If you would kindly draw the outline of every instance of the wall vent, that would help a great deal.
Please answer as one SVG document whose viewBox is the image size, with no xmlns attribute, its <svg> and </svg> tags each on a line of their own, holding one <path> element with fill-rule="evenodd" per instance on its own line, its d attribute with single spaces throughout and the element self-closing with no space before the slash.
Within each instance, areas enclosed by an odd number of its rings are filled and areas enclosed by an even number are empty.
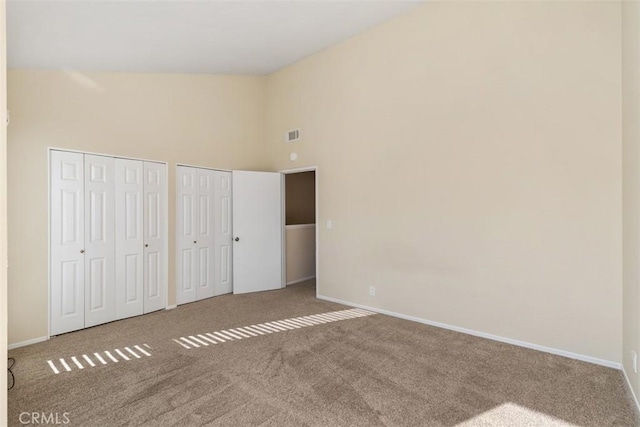
<svg viewBox="0 0 640 427">
<path fill-rule="evenodd" d="M 300 130 L 298 129 L 294 129 L 296 130 L 291 130 L 287 132 L 285 140 L 285 142 L 289 143 L 298 141 L 300 138 Z"/>
</svg>

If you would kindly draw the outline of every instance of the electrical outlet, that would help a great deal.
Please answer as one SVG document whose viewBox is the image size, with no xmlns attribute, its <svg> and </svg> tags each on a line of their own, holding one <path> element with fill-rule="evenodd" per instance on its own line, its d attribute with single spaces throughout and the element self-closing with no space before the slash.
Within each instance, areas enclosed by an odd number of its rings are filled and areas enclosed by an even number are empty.
<svg viewBox="0 0 640 427">
<path fill-rule="evenodd" d="M 374 286 L 370 286 L 369 289 L 369 295 L 371 296 L 375 296 L 376 294 L 376 290 Z"/>
<path fill-rule="evenodd" d="M 327 229 L 331 229 L 333 228 L 333 224 L 332 220 L 327 220 L 326 223 L 326 227 Z"/>
<path fill-rule="evenodd" d="M 632 365 L 634 373 L 638 374 L 637 359 L 638 357 L 637 352 L 633 351 L 631 353 Z"/>
</svg>

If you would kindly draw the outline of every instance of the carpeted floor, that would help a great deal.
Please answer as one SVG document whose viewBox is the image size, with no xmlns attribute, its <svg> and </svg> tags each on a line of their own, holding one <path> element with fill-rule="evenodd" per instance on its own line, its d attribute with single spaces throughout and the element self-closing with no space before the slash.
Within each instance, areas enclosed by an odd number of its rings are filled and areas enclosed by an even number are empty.
<svg viewBox="0 0 640 427">
<path fill-rule="evenodd" d="M 161 425 L 272 426 L 578 426 L 638 426 L 639 422 L 620 371 L 377 314 L 274 333 L 188 349 L 172 340 L 185 336 L 191 336 L 277 320 L 348 309 L 342 305 L 316 300 L 313 281 L 277 291 L 235 296 L 228 295 L 56 337 L 48 341 L 10 351 L 15 360 L 16 387 L 9 391 L 9 426 L 20 426 L 26 421 L 52 421 L 73 426 Z M 101 364 L 91 367 L 80 355 L 106 351 L 128 347 L 142 357 Z M 54 360 L 61 372 L 55 375 L 47 361 Z M 58 361 L 62 357 L 71 365 L 68 373 Z M 85 367 L 79 370 L 71 361 L 74 355 Z M 149 351 L 150 356 L 141 355 L 134 345 Z"/>
</svg>

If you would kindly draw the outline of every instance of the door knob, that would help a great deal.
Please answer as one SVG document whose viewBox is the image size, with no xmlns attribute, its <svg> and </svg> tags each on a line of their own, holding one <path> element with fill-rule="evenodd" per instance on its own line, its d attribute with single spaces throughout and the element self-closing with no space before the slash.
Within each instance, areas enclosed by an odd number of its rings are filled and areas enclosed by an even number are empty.
<svg viewBox="0 0 640 427">
<path fill-rule="evenodd" d="M 145 247 L 148 247 L 150 245 L 146 244 L 145 243 Z"/>
<path fill-rule="evenodd" d="M 236 237 L 234 240 L 237 242 L 240 240 L 239 237 Z"/>
<path fill-rule="evenodd" d="M 80 252 L 82 255 L 85 251 L 84 250 L 80 250 Z"/>
<path fill-rule="evenodd" d="M 196 244 L 198 242 L 194 240 L 194 242 L 192 243 Z"/>
</svg>

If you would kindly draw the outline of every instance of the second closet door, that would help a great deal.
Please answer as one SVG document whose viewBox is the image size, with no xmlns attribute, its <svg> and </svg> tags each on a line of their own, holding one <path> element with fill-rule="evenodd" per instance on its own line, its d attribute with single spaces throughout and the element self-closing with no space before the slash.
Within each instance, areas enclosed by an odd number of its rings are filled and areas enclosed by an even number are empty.
<svg viewBox="0 0 640 427">
<path fill-rule="evenodd" d="M 177 292 L 177 303 L 182 304 L 214 296 L 215 265 L 214 214 L 214 194 L 215 172 L 210 170 L 179 166 L 177 172 L 177 277 L 178 281 Z"/>
<path fill-rule="evenodd" d="M 219 295 L 231 293 L 233 289 L 232 254 L 232 202 L 231 198 L 232 186 L 231 172 L 219 171 L 214 171 L 215 184 L 214 199 L 214 230 L 215 253 L 215 277 L 214 284 L 215 290 L 214 294 Z"/>
<path fill-rule="evenodd" d="M 166 283 L 165 266 L 166 237 L 164 233 L 165 228 L 166 194 L 166 165 L 152 162 L 143 162 L 144 181 L 143 204 L 143 236 L 144 240 L 143 261 L 143 313 L 147 313 L 165 308 Z"/>
<path fill-rule="evenodd" d="M 214 296 L 214 282 L 215 278 L 214 269 L 214 255 L 215 257 L 214 245 L 214 171 L 202 169 L 197 169 L 197 193 L 198 197 L 197 202 L 196 248 L 197 252 L 196 298 L 198 300 Z"/>
</svg>

